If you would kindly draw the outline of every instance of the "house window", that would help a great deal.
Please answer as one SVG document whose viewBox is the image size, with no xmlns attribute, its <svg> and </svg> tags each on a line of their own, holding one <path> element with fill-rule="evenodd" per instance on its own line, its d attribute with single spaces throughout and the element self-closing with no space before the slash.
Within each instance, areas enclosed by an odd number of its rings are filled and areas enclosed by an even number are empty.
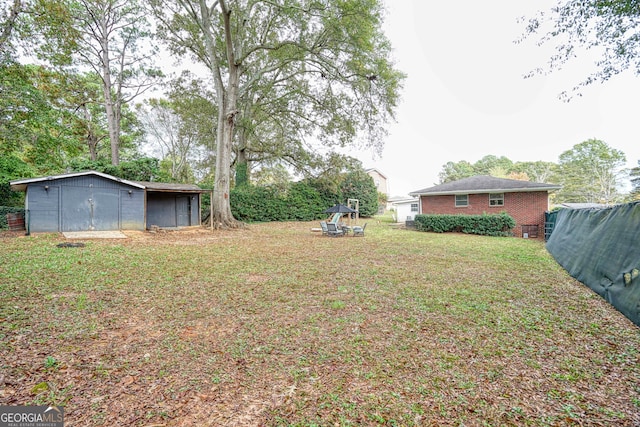
<svg viewBox="0 0 640 427">
<path fill-rule="evenodd" d="M 504 206 L 504 194 L 502 193 L 492 193 L 490 194 L 489 195 L 489 202 L 490 206 Z"/>
<path fill-rule="evenodd" d="M 464 207 L 468 206 L 468 195 L 456 195 L 455 198 L 455 207 Z"/>
<path fill-rule="evenodd" d="M 418 212 L 418 204 L 416 203 L 412 203 L 411 206 L 411 212 Z"/>
</svg>

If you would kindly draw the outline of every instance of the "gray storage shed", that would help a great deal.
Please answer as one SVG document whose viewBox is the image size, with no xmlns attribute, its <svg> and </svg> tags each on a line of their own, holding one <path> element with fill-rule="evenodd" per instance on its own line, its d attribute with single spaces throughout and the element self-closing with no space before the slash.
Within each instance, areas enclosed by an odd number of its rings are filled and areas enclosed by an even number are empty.
<svg viewBox="0 0 640 427">
<path fill-rule="evenodd" d="M 95 171 L 89 171 L 12 181 L 10 185 L 14 191 L 26 191 L 25 206 L 26 214 L 25 223 L 28 232 L 100 231 L 114 230 L 143 230 L 154 225 L 160 227 L 174 227 L 200 225 L 201 194 L 207 192 L 194 185 L 129 181 Z"/>
</svg>

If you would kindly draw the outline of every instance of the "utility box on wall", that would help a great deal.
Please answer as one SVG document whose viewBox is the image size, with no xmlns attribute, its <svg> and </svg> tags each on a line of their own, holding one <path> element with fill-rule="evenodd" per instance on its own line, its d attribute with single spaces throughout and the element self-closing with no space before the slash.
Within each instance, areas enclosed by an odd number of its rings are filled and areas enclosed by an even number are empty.
<svg viewBox="0 0 640 427">
<path fill-rule="evenodd" d="M 538 236 L 538 225 L 522 225 L 522 234 L 523 238 L 537 238 Z"/>
</svg>

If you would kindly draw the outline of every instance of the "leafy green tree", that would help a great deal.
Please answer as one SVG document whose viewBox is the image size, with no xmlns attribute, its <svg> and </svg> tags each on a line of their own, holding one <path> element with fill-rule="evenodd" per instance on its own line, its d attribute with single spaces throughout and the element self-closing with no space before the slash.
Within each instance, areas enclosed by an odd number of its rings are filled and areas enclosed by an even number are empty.
<svg viewBox="0 0 640 427">
<path fill-rule="evenodd" d="M 630 171 L 630 179 L 632 187 L 631 193 L 630 195 L 632 200 L 640 200 L 640 159 L 638 162 L 638 166 L 634 168 Z"/>
<path fill-rule="evenodd" d="M 620 190 L 622 179 L 626 172 L 623 168 L 627 158 L 622 151 L 609 147 L 605 142 L 595 139 L 589 139 L 562 153 L 559 158 L 558 174 L 555 178 L 562 187 L 557 194 L 557 201 L 565 202 L 615 203 L 621 201 L 622 197 Z"/>
<path fill-rule="evenodd" d="M 256 112 L 276 111 L 280 117 L 300 115 L 309 126 L 296 128 L 307 137 L 323 135 L 322 129 L 331 129 L 330 135 L 348 135 L 338 141 L 352 143 L 354 134 L 363 135 L 372 145 L 382 141 L 386 122 L 392 119 L 403 75 L 394 69 L 390 59 L 390 45 L 382 31 L 382 3 L 374 0 L 300 0 L 284 2 L 233 0 L 206 1 L 202 0 L 158 0 L 154 3 L 161 30 L 175 53 L 189 52 L 209 68 L 214 81 L 215 96 L 217 103 L 215 189 L 212 203 L 214 223 L 218 226 L 235 226 L 229 205 L 230 171 L 234 143 L 238 142 L 237 128 L 241 122 L 246 133 L 237 153 L 248 147 L 253 152 L 259 140 L 285 142 L 289 136 L 283 130 L 296 131 L 283 120 L 267 120 Z M 266 108 L 263 100 L 276 100 L 280 108 L 272 104 Z M 258 125 L 264 125 L 260 132 L 256 130 Z M 300 150 L 293 150 L 295 156 Z"/>
<path fill-rule="evenodd" d="M 107 121 L 104 106 L 101 100 L 101 83 L 94 73 L 86 73 L 82 74 L 69 72 L 65 74 L 65 84 L 61 89 L 59 98 L 63 107 L 70 113 L 69 124 L 70 133 L 83 142 L 87 150 L 89 159 L 96 162 L 104 150 L 104 141 L 108 141 Z"/>
<path fill-rule="evenodd" d="M 378 211 L 379 206 L 378 201 L 378 192 L 372 177 L 366 173 L 362 168 L 348 173 L 341 184 L 341 191 L 343 199 L 343 203 L 348 199 L 358 199 L 359 203 L 359 211 L 361 216 L 368 217 L 374 216 Z"/>
<path fill-rule="evenodd" d="M 190 168 L 198 180 L 213 180 L 214 171 L 212 165 L 216 162 L 212 154 L 215 150 L 215 139 L 216 135 L 215 118 L 217 114 L 215 98 L 206 82 L 188 72 L 184 72 L 179 77 L 171 81 L 167 93 L 167 97 L 170 102 L 174 112 L 179 117 L 183 128 L 181 132 L 188 134 L 196 140 L 189 155 Z"/>
<path fill-rule="evenodd" d="M 274 186 L 278 188 L 285 188 L 291 180 L 291 176 L 288 170 L 281 164 L 277 164 L 272 167 L 268 167 L 264 166 L 255 172 L 252 183 L 259 186 Z"/>
<path fill-rule="evenodd" d="M 26 163 L 14 155 L 4 155 L 0 157 L 0 206 L 20 206 L 23 200 L 24 194 L 12 191 L 9 184 L 12 180 L 28 178 L 34 176 L 34 170 Z"/>
<path fill-rule="evenodd" d="M 41 173 L 58 172 L 63 169 L 66 159 L 76 157 L 82 150 L 82 144 L 70 129 L 73 121 L 73 113 L 64 105 L 63 98 L 64 75 L 41 66 L 20 64 L 15 62 L 8 61 L 0 64 L 0 89 L 2 94 L 0 101 L 0 154 L 9 155 L 13 153 Z"/>
<path fill-rule="evenodd" d="M 150 99 L 145 101 L 144 106 L 139 106 L 138 111 L 141 115 L 146 129 L 147 141 L 151 142 L 155 152 L 161 156 L 163 164 L 174 182 L 193 182 L 193 175 L 191 167 L 191 157 L 196 151 L 197 137 L 193 128 L 186 126 L 175 112 L 175 108 L 170 101 L 162 99 Z"/>
<path fill-rule="evenodd" d="M 154 84 L 161 75 L 159 71 L 149 66 L 150 59 L 157 52 L 146 43 L 151 37 L 145 11 L 138 0 L 125 1 L 117 0 L 57 0 L 58 7 L 67 18 L 63 21 L 54 21 L 43 19 L 36 22 L 43 31 L 48 30 L 51 37 L 46 37 L 36 50 L 39 56 L 58 66 L 89 71 L 99 78 L 101 89 L 101 102 L 104 107 L 104 111 L 110 144 L 112 164 L 117 165 L 120 160 L 122 122 L 125 118 L 123 110 L 130 102 Z"/>
<path fill-rule="evenodd" d="M 143 157 L 134 160 L 121 162 L 119 165 L 110 165 L 106 172 L 124 179 L 139 181 L 147 181 L 170 182 L 170 178 L 163 175 L 159 166 L 159 159 L 147 157 Z"/>
<path fill-rule="evenodd" d="M 536 37 L 541 45 L 555 42 L 555 53 L 551 56 L 548 66 L 533 70 L 530 75 L 541 74 L 560 69 L 567 63 L 586 51 L 595 52 L 600 56 L 594 64 L 595 69 L 572 89 L 575 94 L 583 87 L 598 81 L 603 82 L 628 69 L 637 74 L 640 72 L 640 8 L 637 1 L 627 0 L 562 0 L 549 11 L 542 11 L 528 20 L 523 38 Z M 565 91 L 561 96 L 568 97 L 572 96 Z"/>
<path fill-rule="evenodd" d="M 454 181 L 473 176 L 476 174 L 473 165 L 467 161 L 463 160 L 458 162 L 454 162 L 450 161 L 443 165 L 441 172 L 439 174 L 439 184 Z"/>
<path fill-rule="evenodd" d="M 488 175 L 497 176 L 501 175 L 505 176 L 513 169 L 513 162 L 504 156 L 486 155 L 475 163 L 474 162 L 473 168 L 476 175 Z"/>
<path fill-rule="evenodd" d="M 0 62 L 13 61 L 20 57 L 31 58 L 38 56 L 45 50 L 49 50 L 53 54 L 49 57 L 64 61 L 69 57 L 70 49 L 74 46 L 77 35 L 71 21 L 67 0 L 2 0 L 0 4 Z"/>
<path fill-rule="evenodd" d="M 504 156 L 499 157 L 492 155 L 487 155 L 473 164 L 464 160 L 457 162 L 448 162 L 444 165 L 442 170 L 439 174 L 440 184 L 444 183 L 454 181 L 473 176 L 480 175 L 489 175 L 501 177 L 506 177 L 509 173 L 513 171 L 513 162 Z"/>
<path fill-rule="evenodd" d="M 541 183 L 551 183 L 552 176 L 553 176 L 557 167 L 557 163 L 542 161 L 532 161 L 528 162 L 516 162 L 510 172 L 523 173 L 527 175 L 529 181 Z"/>
<path fill-rule="evenodd" d="M 71 171 L 82 171 L 93 170 L 104 173 L 124 179 L 136 181 L 142 181 L 171 182 L 171 178 L 161 172 L 159 158 L 141 157 L 136 159 L 128 161 L 123 161 L 118 165 L 112 165 L 109 161 L 103 160 L 94 161 L 78 159 L 71 161 L 68 166 Z"/>
<path fill-rule="evenodd" d="M 385 206 L 386 208 L 388 201 L 388 195 L 385 193 L 379 192 L 378 190 L 378 206 Z"/>
<path fill-rule="evenodd" d="M 14 0 L 10 2 L 3 1 L 0 5 L 0 56 L 6 56 L 13 46 L 11 45 L 13 36 L 14 36 L 16 27 L 18 24 L 18 19 L 24 11 L 24 5 L 22 0 Z"/>
</svg>

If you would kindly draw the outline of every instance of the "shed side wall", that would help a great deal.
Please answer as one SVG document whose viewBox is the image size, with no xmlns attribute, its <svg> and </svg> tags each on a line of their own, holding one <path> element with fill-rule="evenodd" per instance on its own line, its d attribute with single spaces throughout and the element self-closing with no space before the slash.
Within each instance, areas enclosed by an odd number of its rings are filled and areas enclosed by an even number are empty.
<svg viewBox="0 0 640 427">
<path fill-rule="evenodd" d="M 58 232 L 60 227 L 59 218 L 59 204 L 60 190 L 59 186 L 53 185 L 48 185 L 48 189 L 45 191 L 45 185 L 36 185 L 27 186 L 25 207 L 27 211 L 26 222 L 27 229 L 31 232 Z"/>
<path fill-rule="evenodd" d="M 124 230 L 145 230 L 144 214 L 145 192 L 141 189 L 132 189 L 126 190 L 120 190 L 121 221 L 120 228 Z"/>
<path fill-rule="evenodd" d="M 126 229 L 144 230 L 144 190 L 132 187 L 126 184 L 94 175 L 84 175 L 73 177 L 48 180 L 28 185 L 26 207 L 28 211 L 28 219 L 30 231 L 37 232 L 49 232 Z"/>
<path fill-rule="evenodd" d="M 147 192 L 147 229 L 152 226 L 165 227 L 177 227 L 176 196 L 174 193 L 159 193 Z"/>
</svg>

